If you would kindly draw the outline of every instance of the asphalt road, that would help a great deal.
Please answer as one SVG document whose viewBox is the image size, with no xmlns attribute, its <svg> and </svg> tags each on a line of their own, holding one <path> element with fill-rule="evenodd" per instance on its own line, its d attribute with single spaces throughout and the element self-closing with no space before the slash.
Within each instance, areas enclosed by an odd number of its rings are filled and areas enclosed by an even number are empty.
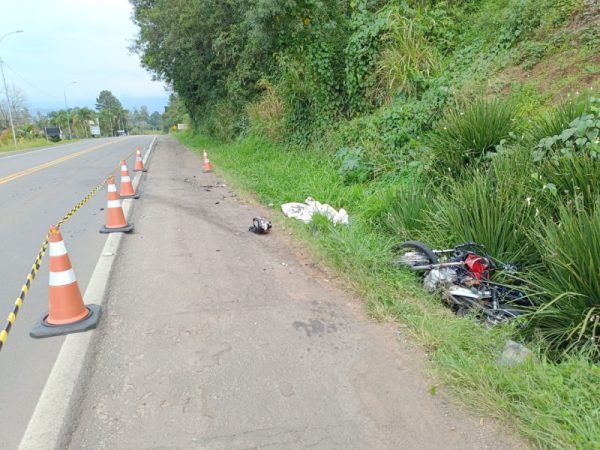
<svg viewBox="0 0 600 450">
<path fill-rule="evenodd" d="M 57 222 L 96 185 L 104 179 L 117 165 L 119 160 L 131 154 L 137 145 L 146 149 L 154 136 L 135 136 L 124 138 L 111 138 L 79 141 L 75 143 L 0 156 L 0 243 L 1 247 L 0 272 L 0 326 L 4 327 L 6 318 L 32 265 L 50 225 Z M 40 271 L 4 347 L 0 353 L 0 434 L 3 448 L 16 448 L 26 427 L 64 338 L 32 339 L 28 333 L 38 318 L 47 310 L 48 294 L 47 254 Z M 102 191 L 88 203 L 71 219 L 62 226 L 63 236 L 83 294 L 106 238 L 97 231 L 103 223 L 106 194 Z M 133 167 L 133 156 L 127 161 L 131 171 Z"/>
</svg>

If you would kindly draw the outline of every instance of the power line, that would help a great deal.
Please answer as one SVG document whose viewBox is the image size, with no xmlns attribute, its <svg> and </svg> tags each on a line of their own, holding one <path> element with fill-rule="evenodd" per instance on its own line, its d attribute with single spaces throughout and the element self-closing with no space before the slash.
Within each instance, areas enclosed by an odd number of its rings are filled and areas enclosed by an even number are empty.
<svg viewBox="0 0 600 450">
<path fill-rule="evenodd" d="M 11 72 L 31 87 L 35 89 L 49 97 L 55 100 L 61 100 L 60 98 L 54 95 L 49 93 L 43 89 L 37 86 L 33 83 L 29 81 L 24 77 L 17 72 L 4 61 L 3 62 L 4 66 L 8 68 Z"/>
</svg>

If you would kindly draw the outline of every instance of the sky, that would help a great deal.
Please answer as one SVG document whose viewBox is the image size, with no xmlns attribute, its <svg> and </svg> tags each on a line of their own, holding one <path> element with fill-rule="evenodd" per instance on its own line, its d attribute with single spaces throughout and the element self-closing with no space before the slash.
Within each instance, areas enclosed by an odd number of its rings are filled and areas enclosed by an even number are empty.
<svg viewBox="0 0 600 450">
<path fill-rule="evenodd" d="M 162 82 L 152 81 L 151 75 L 140 66 L 138 55 L 130 53 L 128 49 L 137 35 L 137 28 L 131 20 L 132 9 L 127 0 L 0 0 L 0 37 L 9 32 L 20 29 L 24 32 L 8 36 L 0 42 L 0 57 L 5 63 L 5 74 L 8 85 L 16 87 L 25 94 L 31 112 L 64 108 L 63 90 L 68 82 L 77 81 L 66 87 L 67 103 L 69 107 L 78 106 L 94 107 L 96 98 L 101 90 L 110 90 L 128 110 L 145 104 L 151 112 L 156 110 L 162 113 L 167 102 L 168 95 Z"/>
</svg>

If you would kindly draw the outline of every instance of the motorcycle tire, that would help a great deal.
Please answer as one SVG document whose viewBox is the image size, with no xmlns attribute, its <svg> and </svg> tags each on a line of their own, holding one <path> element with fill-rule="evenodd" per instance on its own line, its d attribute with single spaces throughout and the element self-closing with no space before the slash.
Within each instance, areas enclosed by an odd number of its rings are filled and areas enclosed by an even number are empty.
<svg viewBox="0 0 600 450">
<path fill-rule="evenodd" d="M 438 264 L 438 259 L 432 249 L 427 245 L 418 241 L 405 241 L 399 245 L 398 251 L 403 250 L 401 249 L 415 250 L 420 253 L 427 258 L 427 264 Z"/>
</svg>

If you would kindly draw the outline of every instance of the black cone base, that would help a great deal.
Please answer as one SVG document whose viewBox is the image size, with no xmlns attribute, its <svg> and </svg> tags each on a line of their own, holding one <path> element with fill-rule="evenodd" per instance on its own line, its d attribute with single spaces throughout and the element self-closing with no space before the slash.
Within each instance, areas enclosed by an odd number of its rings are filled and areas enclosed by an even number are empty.
<svg viewBox="0 0 600 450">
<path fill-rule="evenodd" d="M 121 195 L 120 194 L 120 199 L 139 199 L 141 194 L 136 192 L 135 194 L 127 196 Z"/>
<path fill-rule="evenodd" d="M 132 223 L 128 223 L 126 226 L 117 228 L 109 228 L 104 225 L 103 225 L 99 231 L 99 232 L 104 234 L 107 233 L 119 232 L 123 232 L 127 233 L 132 231 L 134 229 L 134 225 Z"/>
<path fill-rule="evenodd" d="M 85 306 L 88 309 L 89 313 L 87 317 L 79 321 L 70 324 L 60 325 L 51 325 L 46 322 L 47 314 L 40 318 L 34 327 L 30 332 L 30 336 L 34 338 L 43 338 L 87 331 L 96 328 L 101 315 L 101 309 L 100 305 L 90 304 Z"/>
</svg>

